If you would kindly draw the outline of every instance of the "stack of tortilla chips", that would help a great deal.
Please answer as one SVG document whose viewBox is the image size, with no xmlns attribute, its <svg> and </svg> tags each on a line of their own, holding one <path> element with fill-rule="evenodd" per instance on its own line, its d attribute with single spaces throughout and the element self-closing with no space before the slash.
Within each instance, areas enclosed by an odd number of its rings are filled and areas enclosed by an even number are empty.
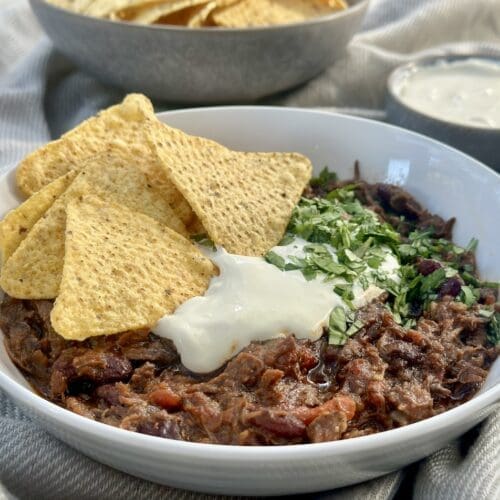
<svg viewBox="0 0 500 500">
<path fill-rule="evenodd" d="M 54 5 L 69 9 L 75 12 L 95 17 L 133 22 L 141 24 L 158 24 L 181 25 L 193 28 L 207 26 L 229 28 L 243 28 L 303 22 L 307 19 L 328 14 L 348 7 L 346 0 L 48 0 Z"/>
<path fill-rule="evenodd" d="M 296 153 L 238 153 L 207 139 L 191 136 L 158 121 L 149 99 L 132 93 L 122 103 L 106 110 L 28 156 L 17 168 L 17 185 L 28 199 L 0 222 L 1 286 L 7 294 L 20 299 L 56 299 L 51 317 L 54 330 L 67 339 L 82 340 L 91 336 L 112 334 L 154 326 L 159 319 L 190 298 L 204 293 L 217 269 L 189 239 L 196 233 L 206 234 L 213 242 L 230 252 L 246 255 L 263 255 L 281 239 L 293 210 L 310 178 L 312 168 L 308 159 Z"/>
</svg>

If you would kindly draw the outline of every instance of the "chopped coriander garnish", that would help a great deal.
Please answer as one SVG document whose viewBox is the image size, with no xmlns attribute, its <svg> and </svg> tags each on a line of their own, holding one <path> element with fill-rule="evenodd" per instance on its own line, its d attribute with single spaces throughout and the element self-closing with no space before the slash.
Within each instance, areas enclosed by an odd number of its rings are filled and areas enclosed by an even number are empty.
<svg viewBox="0 0 500 500">
<path fill-rule="evenodd" d="M 362 327 L 363 329 L 364 324 L 361 320 L 357 319 L 352 322 L 347 330 L 346 335 L 348 337 L 350 337 L 357 333 Z"/>
<path fill-rule="evenodd" d="M 301 269 L 305 275 L 312 276 L 315 272 L 324 276 L 326 280 L 335 282 L 334 288 L 340 286 L 337 291 L 347 305 L 352 307 L 352 290 L 342 289 L 343 283 L 352 288 L 353 281 L 359 281 L 364 290 L 371 285 L 377 286 L 391 282 L 387 272 L 380 269 L 381 265 L 391 254 L 396 258 L 394 251 L 400 242 L 400 236 L 390 225 L 380 220 L 376 214 L 362 205 L 354 196 L 354 184 L 332 191 L 327 198 L 303 199 L 294 210 L 288 229 L 288 234 L 300 237 L 310 242 L 304 249 L 303 259 L 290 258 L 290 269 Z"/>
<path fill-rule="evenodd" d="M 329 186 L 337 181 L 337 174 L 334 172 L 330 172 L 326 166 L 320 173 L 318 177 L 311 179 L 310 184 L 313 187 L 319 187 L 325 189 L 329 189 Z"/>
<path fill-rule="evenodd" d="M 333 345 L 341 345 L 345 343 L 347 339 L 346 333 L 347 331 L 347 319 L 345 310 L 340 306 L 335 307 L 330 314 L 329 323 L 329 343 Z"/>
<path fill-rule="evenodd" d="M 287 232 L 278 245 L 279 246 L 284 246 L 288 245 L 293 242 L 293 241 L 295 238 L 294 236 L 288 233 Z"/>
<path fill-rule="evenodd" d="M 444 268 L 440 268 L 435 271 L 429 275 L 421 278 L 419 290 L 420 294 L 427 295 L 438 289 L 441 284 L 445 281 L 446 277 L 446 272 Z"/>
<path fill-rule="evenodd" d="M 492 317 L 495 313 L 496 312 L 491 309 L 482 308 L 478 310 L 478 315 L 481 317 L 488 319 Z"/>
<path fill-rule="evenodd" d="M 472 306 L 477 300 L 476 296 L 473 291 L 473 289 L 469 286 L 462 286 L 461 289 L 461 302 L 465 303 L 468 306 Z"/>
<path fill-rule="evenodd" d="M 372 285 L 387 291 L 390 297 L 386 304 L 396 321 L 406 328 L 416 327 L 416 320 L 431 303 L 448 294 L 470 307 L 478 303 L 481 288 L 498 289 L 499 283 L 482 282 L 474 276 L 475 267 L 473 255 L 478 245 L 478 240 L 474 238 L 463 248 L 443 238 L 436 238 L 431 230 L 415 230 L 406 237 L 401 236 L 391 225 L 381 220 L 375 212 L 362 205 L 356 197 L 356 183 L 329 191 L 324 198 L 303 198 L 294 209 L 286 234 L 280 245 L 286 246 L 298 237 L 308 242 L 303 249 L 303 255 L 282 257 L 271 251 L 265 259 L 285 271 L 300 270 L 307 280 L 319 278 L 332 283 L 332 291 L 341 297 L 348 309 L 341 307 L 333 309 L 329 323 L 330 344 L 341 345 L 363 325 L 353 319 L 355 298 L 353 291 L 354 283 L 365 291 Z M 481 316 L 489 321 L 489 338 L 500 343 L 500 317 L 487 309 L 482 308 Z M 336 175 L 325 169 L 310 184 L 328 191 L 337 180 Z M 400 269 L 390 271 L 386 263 L 389 256 L 399 261 Z"/>
<path fill-rule="evenodd" d="M 216 247 L 213 241 L 209 238 L 207 234 L 198 234 L 196 235 L 192 235 L 191 238 L 193 241 L 201 245 L 209 248 L 215 251 Z"/>
<path fill-rule="evenodd" d="M 286 269 L 285 268 L 285 259 L 279 255 L 272 251 L 269 251 L 265 256 L 265 260 L 271 264 L 275 265 L 277 267 L 282 270 Z"/>
<path fill-rule="evenodd" d="M 495 312 L 490 318 L 487 328 L 487 332 L 488 338 L 492 344 L 496 345 L 500 343 L 500 312 Z"/>
<path fill-rule="evenodd" d="M 500 289 L 500 282 L 490 282 L 484 281 L 486 282 L 479 282 L 480 287 L 483 288 L 487 288 L 491 289 L 496 290 Z"/>
<path fill-rule="evenodd" d="M 468 252 L 475 252 L 479 243 L 479 242 L 476 238 L 472 238 L 471 240 L 465 248 L 465 251 Z"/>
<path fill-rule="evenodd" d="M 338 306 L 332 310 L 329 320 L 329 344 L 334 345 L 343 345 L 348 339 L 350 337 L 357 333 L 364 325 L 362 321 L 356 318 L 356 314 L 353 312 L 347 312 L 342 306 Z"/>
</svg>

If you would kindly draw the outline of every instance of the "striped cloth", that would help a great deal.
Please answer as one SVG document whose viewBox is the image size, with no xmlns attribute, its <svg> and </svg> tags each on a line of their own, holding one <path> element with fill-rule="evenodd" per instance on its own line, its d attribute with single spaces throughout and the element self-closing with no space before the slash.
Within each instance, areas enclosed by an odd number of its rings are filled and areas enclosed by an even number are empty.
<svg viewBox="0 0 500 500">
<path fill-rule="evenodd" d="M 423 53 L 439 53 L 479 47 L 500 54 L 500 0 L 373 0 L 362 32 L 355 38 L 345 57 L 317 79 L 290 93 L 265 101 L 272 104 L 340 109 L 352 113 L 375 117 L 383 117 L 384 87 L 388 72 L 396 65 Z M 54 52 L 33 17 L 25 0 L 0 0 L 0 169 L 5 171 L 31 150 L 64 132 L 98 110 L 120 100 L 124 92 L 106 87 L 77 70 L 70 62 Z M 192 500 L 217 498 L 163 487 L 128 476 L 86 458 L 47 434 L 25 415 L 0 391 L 0 498 L 39 499 L 157 499 Z M 421 463 L 370 482 L 335 491 L 300 498 L 346 500 L 408 498 L 419 500 L 481 500 L 500 499 L 500 410 L 478 428 Z"/>
</svg>

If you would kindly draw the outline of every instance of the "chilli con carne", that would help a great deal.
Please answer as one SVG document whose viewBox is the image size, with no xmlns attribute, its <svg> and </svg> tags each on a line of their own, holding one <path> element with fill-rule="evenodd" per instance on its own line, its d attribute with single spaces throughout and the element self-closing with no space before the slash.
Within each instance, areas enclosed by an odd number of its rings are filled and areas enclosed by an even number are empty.
<svg viewBox="0 0 500 500">
<path fill-rule="evenodd" d="M 433 416 L 467 401 L 478 391 L 498 353 L 495 343 L 498 333 L 497 291 L 493 284 L 481 283 L 477 277 L 472 247 L 456 253 L 450 240 L 453 221 L 446 221 L 426 211 L 402 189 L 384 184 L 370 185 L 357 179 L 352 183 L 339 183 L 333 175 L 326 172 L 306 190 L 304 200 L 326 198 L 336 191 L 348 189 L 358 201 L 375 212 L 402 236 L 399 250 L 403 264 L 413 266 L 414 274 L 395 291 L 387 291 L 356 312 L 356 317 L 349 320 L 358 327 L 341 341 L 328 330 L 318 341 L 296 340 L 293 336 L 251 344 L 216 372 L 206 375 L 195 375 L 184 368 L 172 343 L 145 330 L 88 339 L 82 342 L 64 340 L 52 328 L 49 317 L 54 302 L 45 300 L 18 300 L 5 296 L 0 311 L 0 323 L 9 355 L 39 393 L 54 403 L 93 420 L 149 435 L 195 442 L 243 445 L 272 445 L 330 441 L 364 435 L 399 427 Z M 458 273 L 444 272 L 453 264 Z"/>
</svg>

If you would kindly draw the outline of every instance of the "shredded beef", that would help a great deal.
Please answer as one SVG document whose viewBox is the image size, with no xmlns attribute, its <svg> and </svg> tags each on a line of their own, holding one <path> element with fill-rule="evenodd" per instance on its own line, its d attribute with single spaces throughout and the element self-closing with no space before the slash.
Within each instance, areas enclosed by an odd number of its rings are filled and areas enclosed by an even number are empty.
<svg viewBox="0 0 500 500">
<path fill-rule="evenodd" d="M 479 390 L 498 352 L 487 340 L 485 322 L 475 310 L 453 300 L 463 284 L 452 277 L 443 283 L 436 300 L 425 313 L 417 303 L 411 313 L 418 323 L 411 329 L 400 327 L 380 299 L 357 312 L 364 327 L 343 346 L 328 345 L 326 336 L 315 342 L 297 340 L 292 336 L 262 343 L 252 343 L 217 372 L 202 376 L 191 373 L 184 368 L 172 343 L 145 330 L 89 339 L 83 342 L 67 341 L 55 333 L 50 324 L 51 300 L 22 301 L 5 296 L 0 306 L 0 327 L 5 335 L 5 344 L 10 357 L 42 396 L 69 410 L 97 421 L 153 436 L 197 442 L 248 445 L 265 445 L 333 441 L 382 431 L 409 424 L 443 412 L 468 400 Z M 450 238 L 454 219 L 446 221 L 428 212 L 400 187 L 381 184 L 370 185 L 356 178 L 356 194 L 361 202 L 373 209 L 404 236 L 416 229 L 432 229 L 435 237 Z M 429 275 L 441 266 L 437 261 L 422 258 L 416 265 L 422 275 Z M 343 184 L 332 181 L 330 186 L 309 188 L 306 196 L 320 196 Z M 479 303 L 493 305 L 497 299 L 494 289 L 483 288 Z M 473 253 L 464 252 L 463 263 L 475 267 Z"/>
<path fill-rule="evenodd" d="M 82 343 L 66 341 L 54 333 L 48 320 L 51 307 L 50 301 L 22 301 L 5 297 L 0 309 L 0 325 L 6 336 L 5 342 L 12 359 L 23 371 L 37 390 L 48 399 L 80 415 L 137 432 L 166 438 L 202 442 L 249 445 L 285 444 L 329 441 L 373 433 L 409 424 L 442 412 L 471 398 L 482 384 L 497 353 L 494 347 L 488 345 L 484 325 L 474 312 L 448 297 L 432 304 L 431 309 L 420 318 L 415 329 L 402 329 L 383 305 L 375 302 L 361 310 L 364 328 L 342 347 L 328 345 L 325 337 L 315 342 L 297 340 L 293 337 L 251 344 L 217 373 L 201 376 L 190 373 L 183 367 L 172 344 L 145 331 L 90 339 Z"/>
<path fill-rule="evenodd" d="M 456 218 L 452 218 L 447 221 L 423 208 L 410 194 L 398 186 L 382 183 L 370 184 L 357 178 L 353 181 L 332 181 L 326 186 L 312 187 L 307 189 L 305 195 L 310 197 L 325 196 L 329 191 L 355 182 L 355 193 L 360 202 L 377 213 L 382 219 L 389 223 L 400 233 L 404 236 L 415 230 L 431 230 L 436 238 L 442 238 L 451 239 L 452 231 Z"/>
</svg>

